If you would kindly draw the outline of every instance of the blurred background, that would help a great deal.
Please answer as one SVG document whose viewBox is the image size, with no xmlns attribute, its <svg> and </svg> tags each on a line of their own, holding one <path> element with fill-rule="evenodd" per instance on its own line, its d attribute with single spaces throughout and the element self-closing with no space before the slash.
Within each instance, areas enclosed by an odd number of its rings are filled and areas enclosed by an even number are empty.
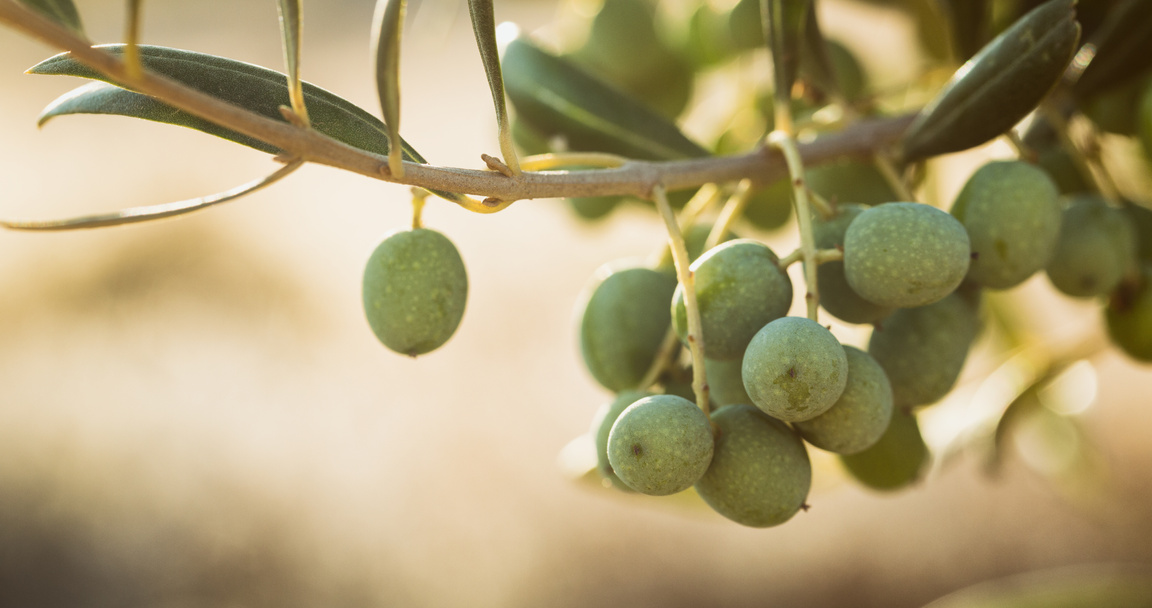
<svg viewBox="0 0 1152 608">
<path fill-rule="evenodd" d="M 1148 408 L 1149 371 L 1106 349 L 1080 370 L 1074 453 L 1092 472 L 1071 480 L 1051 465 L 1052 438 L 1006 453 L 998 473 L 989 476 L 979 450 L 962 450 L 938 462 L 926 481 L 896 494 L 874 493 L 846 479 L 834 460 L 812 449 L 816 478 L 809 509 L 777 529 L 740 528 L 690 500 L 625 497 L 573 479 L 557 457 L 610 396 L 593 383 L 580 359 L 572 309 L 595 268 L 613 259 L 650 256 L 664 238 L 657 217 L 636 204 L 592 225 L 578 219 L 558 200 L 523 201 L 494 216 L 478 216 L 432 198 L 424 222 L 454 239 L 467 264 L 472 289 L 463 325 L 445 348 L 413 361 L 379 345 L 363 319 L 359 284 L 364 262 L 383 234 L 411 221 L 408 189 L 310 165 L 277 185 L 229 205 L 185 218 L 118 228 L 59 234 L 0 233 L 0 606 L 768 606 L 916 606 L 981 581 L 1033 571 L 1132 573 L 1145 577 L 1152 560 L 1152 421 Z M 0 217 L 43 220 L 191 198 L 227 189 L 274 169 L 268 156 L 200 133 L 117 117 L 63 117 L 38 130 L 35 117 L 48 102 L 81 82 L 21 73 L 57 51 L 12 31 L 0 29 Z M 426 0 L 411 5 L 402 66 L 404 136 L 434 164 L 477 168 L 480 154 L 498 152 L 490 98 L 463 2 Z M 142 41 L 222 55 L 280 69 L 282 62 L 275 2 L 146 3 Z M 303 77 L 377 112 L 368 43 L 373 3 L 369 0 L 306 2 Z M 891 59 L 918 54 L 916 35 L 901 14 L 876 6 L 824 0 L 825 26 L 858 52 L 876 83 L 899 81 L 917 69 Z M 1100 332 L 1099 305 L 1056 297 L 1044 277 L 1036 277 L 1004 298 L 1034 334 L 1089 341 Z M 950 408 L 925 430 L 946 437 L 1002 358 L 978 344 Z M 542 0 L 497 2 L 497 17 L 532 31 L 581 8 Z M 121 39 L 122 2 L 81 0 L 78 4 L 90 35 L 99 42 Z M 936 189 L 949 201 L 975 165 L 1006 150 L 993 146 L 950 159 Z M 795 245 L 794 228 L 758 235 L 784 254 Z M 706 138 L 708 105 L 698 103 L 685 129 Z M 861 345 L 867 334 L 838 325 L 842 340 Z"/>
</svg>

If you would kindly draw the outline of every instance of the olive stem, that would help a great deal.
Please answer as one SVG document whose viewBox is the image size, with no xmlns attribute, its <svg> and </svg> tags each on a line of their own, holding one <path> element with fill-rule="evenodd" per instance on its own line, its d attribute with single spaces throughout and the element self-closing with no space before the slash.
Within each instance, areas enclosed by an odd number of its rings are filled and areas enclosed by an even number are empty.
<svg viewBox="0 0 1152 608">
<path fill-rule="evenodd" d="M 737 218 L 741 216 L 751 195 L 751 182 L 748 178 L 740 181 L 735 190 L 726 202 L 705 241 L 704 252 L 718 245 L 730 231 L 731 226 Z"/>
<path fill-rule="evenodd" d="M 666 368 L 671 361 L 679 346 L 679 339 L 675 330 L 671 326 L 667 331 L 655 358 L 647 371 L 638 386 L 638 390 L 645 390 L 655 384 L 660 375 Z"/>
<path fill-rule="evenodd" d="M 413 208 L 412 226 L 413 230 L 419 229 L 423 228 L 422 213 L 426 200 L 430 193 L 423 189 L 414 187 L 410 190 L 413 196 L 412 202 Z"/>
<path fill-rule="evenodd" d="M 1036 164 L 1038 161 L 1038 155 L 1035 149 L 1028 145 L 1017 133 L 1014 129 L 1010 129 L 1003 135 L 1006 140 L 1013 148 L 1019 158 L 1031 164 Z"/>
<path fill-rule="evenodd" d="M 693 274 L 689 268 L 689 258 L 685 242 L 675 215 L 668 201 L 664 186 L 658 184 L 652 188 L 652 197 L 665 223 L 668 232 L 669 242 L 680 285 L 683 290 L 687 321 L 687 341 L 693 364 L 693 389 L 696 396 L 697 405 L 707 417 L 710 411 L 708 390 L 703 353 L 704 339 L 702 332 L 702 323 L 696 295 Z"/>
<path fill-rule="evenodd" d="M 1092 165 L 1087 156 L 1081 148 L 1070 135 L 1068 122 L 1061 112 L 1047 103 L 1040 105 L 1039 109 L 1045 118 L 1053 125 L 1063 147 L 1084 179 L 1093 189 L 1101 194 L 1109 204 L 1117 207 L 1121 205 L 1117 191 L 1108 188 L 1093 170 Z"/>
<path fill-rule="evenodd" d="M 816 212 L 820 215 L 821 219 L 829 219 L 837 214 L 835 206 L 822 196 L 810 188 L 808 188 L 809 202 Z"/>
<path fill-rule="evenodd" d="M 796 213 L 800 232 L 806 290 L 805 298 L 808 318 L 817 322 L 819 297 L 816 276 L 817 266 L 816 255 L 817 251 L 814 236 L 807 189 L 804 176 L 804 167 L 796 143 L 788 133 L 781 131 L 774 131 L 768 135 L 768 144 L 783 153 L 791 177 Z"/>
<path fill-rule="evenodd" d="M 816 250 L 815 258 L 817 265 L 829 262 L 843 260 L 843 250 L 836 248 Z M 781 269 L 785 269 L 795 263 L 803 260 L 803 248 L 798 248 L 778 261 L 778 265 Z"/>
<path fill-rule="evenodd" d="M 141 19 L 140 11 L 142 0 L 129 0 L 126 7 L 125 40 L 125 50 L 124 55 L 125 67 L 129 74 L 137 78 L 142 75 L 143 69 L 138 46 Z"/>
<path fill-rule="evenodd" d="M 873 157 L 873 163 L 896 194 L 905 202 L 917 202 L 915 196 L 909 188 L 904 180 L 897 172 L 890 158 L 882 152 L 878 151 Z"/>
</svg>

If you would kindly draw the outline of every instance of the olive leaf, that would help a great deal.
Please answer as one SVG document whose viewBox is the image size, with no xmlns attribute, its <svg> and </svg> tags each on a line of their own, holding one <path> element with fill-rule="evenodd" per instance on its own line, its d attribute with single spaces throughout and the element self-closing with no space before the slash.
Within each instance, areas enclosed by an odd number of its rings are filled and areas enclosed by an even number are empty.
<svg viewBox="0 0 1152 608">
<path fill-rule="evenodd" d="M 301 0 L 279 0 L 278 7 L 287 74 L 287 79 L 292 110 L 303 123 L 308 124 L 308 116 L 300 79 L 299 68 L 301 54 L 300 43 L 302 35 Z"/>
<path fill-rule="evenodd" d="M 1117 4 L 1093 36 L 1094 55 L 1089 55 L 1091 59 L 1079 75 L 1073 88 L 1074 94 L 1081 99 L 1086 99 L 1121 84 L 1146 72 L 1152 65 L 1152 3 L 1147 0 L 1126 0 Z"/>
<path fill-rule="evenodd" d="M 993 40 L 956 72 L 952 79 L 911 125 L 903 140 L 904 161 L 912 161 L 935 155 L 964 150 L 984 143 L 1005 132 L 1031 112 L 1058 82 L 1076 50 L 1080 31 L 1074 12 L 1075 0 L 1051 0 L 1027 14 Z"/>
<path fill-rule="evenodd" d="M 617 89 L 582 70 L 566 59 L 549 54 L 522 37 L 509 42 L 505 50 L 502 64 L 507 95 L 517 112 L 518 117 L 546 137 L 561 136 L 567 140 L 568 149 L 576 151 L 593 151 L 617 154 L 630 158 L 650 160 L 666 160 L 707 156 L 708 151 L 687 138 L 675 124 Z"/>
<path fill-rule="evenodd" d="M 492 96 L 498 124 L 500 148 L 505 163 L 515 175 L 520 172 L 517 154 L 512 141 L 510 120 L 507 114 L 504 86 L 496 37 L 493 4 L 492 0 L 467 0 L 474 34 L 486 73 Z"/>
<path fill-rule="evenodd" d="M 401 141 L 399 133 L 400 115 L 399 67 L 401 38 L 406 11 L 406 0 L 378 0 L 376 7 L 372 42 L 377 90 L 388 135 L 393 151 L 389 158 L 389 168 L 394 175 L 402 177 L 403 171 L 400 158 L 396 153 L 396 142 Z"/>
<path fill-rule="evenodd" d="M 85 34 L 79 14 L 72 0 L 19 0 L 25 5 L 34 9 L 49 18 L 81 35 Z"/>
<path fill-rule="evenodd" d="M 303 161 L 298 159 L 287 164 L 271 174 L 226 191 L 212 195 L 183 201 L 123 209 L 115 212 L 60 220 L 38 221 L 10 221 L 0 220 L 0 226 L 13 230 L 36 231 L 60 231 L 97 228 L 136 223 L 177 216 L 201 210 L 233 200 L 256 191 L 278 181 L 303 165 Z"/>
<path fill-rule="evenodd" d="M 141 45 L 140 50 L 144 67 L 205 93 L 271 119 L 284 120 L 278 108 L 290 102 L 286 75 L 273 70 L 223 57 L 165 47 Z M 89 86 L 67 93 L 50 104 L 41 115 L 41 124 L 53 117 L 66 114 L 115 114 L 192 128 L 272 154 L 282 153 L 277 147 L 214 124 L 139 93 L 111 86 Z M 311 127 L 317 131 L 353 147 L 386 157 L 390 149 L 384 123 L 353 103 L 307 82 L 302 85 L 304 97 L 311 113 Z M 27 71 L 33 74 L 66 75 L 93 79 L 112 84 L 108 77 L 77 61 L 68 53 L 61 53 L 34 66 Z M 406 142 L 401 141 L 405 160 L 427 164 L 426 160 Z M 460 194 L 433 191 L 439 196 L 455 202 L 465 203 L 468 198 Z M 122 54 L 124 45 L 106 45 L 99 48 L 116 55 Z"/>
<path fill-rule="evenodd" d="M 989 7 L 987 2 L 970 0 L 940 0 L 950 19 L 953 38 L 953 45 L 960 58 L 967 59 L 976 54 L 983 45 L 987 42 L 989 34 Z"/>
<path fill-rule="evenodd" d="M 834 99 L 847 97 L 834 64 L 828 42 L 823 35 L 814 5 L 807 13 L 803 43 L 803 51 L 799 68 L 809 81 L 826 94 Z"/>
<path fill-rule="evenodd" d="M 772 53 L 775 91 L 776 124 L 779 129 L 791 130 L 791 121 L 781 115 L 790 117 L 791 90 L 797 75 L 805 30 L 808 26 L 807 14 L 810 8 L 810 0 L 761 0 L 761 10 L 762 24 Z"/>
</svg>

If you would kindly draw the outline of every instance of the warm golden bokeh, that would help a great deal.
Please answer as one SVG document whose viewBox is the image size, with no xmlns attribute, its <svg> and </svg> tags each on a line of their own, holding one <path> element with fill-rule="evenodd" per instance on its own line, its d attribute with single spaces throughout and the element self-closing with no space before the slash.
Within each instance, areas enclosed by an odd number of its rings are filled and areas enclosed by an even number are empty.
<svg viewBox="0 0 1152 608">
<path fill-rule="evenodd" d="M 616 495 L 564 477 L 556 457 L 609 396 L 596 387 L 580 362 L 572 310 L 589 276 L 607 260 L 650 255 L 663 237 L 656 215 L 636 207 L 594 226 L 578 223 L 558 201 L 525 201 L 493 216 L 472 215 L 440 200 L 429 201 L 424 222 L 454 239 L 469 270 L 471 292 L 462 327 L 444 349 L 411 361 L 379 345 L 363 318 L 359 281 L 365 260 L 385 232 L 411 221 L 407 189 L 311 165 L 265 191 L 215 210 L 152 224 L 61 234 L 0 233 L 0 558 L 0 606 L 681 606 L 918 606 L 966 585 L 1009 574 L 1074 564 L 1152 561 L 1152 416 L 1148 411 L 1149 371 L 1110 351 L 1093 359 L 1099 386 L 1096 404 L 1079 416 L 1099 455 L 1090 489 L 1054 483 L 1036 472 L 1046 457 L 1010 454 L 999 476 L 986 476 L 979 452 L 956 454 L 917 487 L 889 497 L 844 480 L 834 460 L 817 453 L 812 509 L 774 530 L 743 529 L 690 502 Z M 80 82 L 21 73 L 56 50 L 0 29 L 0 218 L 54 218 L 189 198 L 233 187 L 275 167 L 266 155 L 194 132 L 116 117 L 62 117 L 36 130 L 39 109 Z M 435 164 L 479 168 L 479 154 L 498 152 L 489 93 L 462 2 L 428 1 L 413 7 L 402 66 L 404 136 Z M 275 2 L 146 3 L 143 41 L 233 57 L 281 69 Z M 303 77 L 376 112 L 368 42 L 373 1 L 306 2 Z M 1097 306 L 1055 297 L 1043 276 L 1012 293 L 1029 328 L 1071 338 L 1100 332 Z M 830 2 L 829 26 L 866 54 L 868 68 L 883 74 L 885 55 L 912 43 L 898 22 L 874 49 L 856 20 L 887 13 Z M 78 2 L 92 38 L 112 42 L 120 37 L 122 2 Z M 516 20 L 528 31 L 551 21 L 556 7 L 543 2 L 498 2 L 496 18 Z M 981 377 L 998 363 L 978 347 L 956 399 L 971 400 Z M 939 187 L 951 197 L 981 156 L 949 159 L 955 170 Z M 792 227 L 767 241 L 783 253 L 795 245 Z M 864 335 L 837 325 L 840 339 L 859 344 Z M 709 129 L 706 109 L 693 112 L 694 129 Z M 949 422 L 941 415 L 933 428 L 946 436 Z"/>
</svg>

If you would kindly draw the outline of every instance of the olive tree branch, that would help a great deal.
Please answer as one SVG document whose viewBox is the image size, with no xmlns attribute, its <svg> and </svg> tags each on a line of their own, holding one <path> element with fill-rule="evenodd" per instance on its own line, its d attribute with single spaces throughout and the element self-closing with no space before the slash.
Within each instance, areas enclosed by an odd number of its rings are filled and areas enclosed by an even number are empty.
<svg viewBox="0 0 1152 608">
<path fill-rule="evenodd" d="M 316 131 L 261 116 L 149 71 L 133 76 L 123 60 L 95 47 L 85 38 L 13 0 L 0 0 L 0 23 L 73 54 L 74 58 L 125 86 L 191 114 L 280 148 L 286 157 L 327 165 L 386 181 L 435 190 L 466 193 L 507 202 L 537 198 L 622 195 L 650 198 L 657 183 L 670 191 L 749 178 L 762 185 L 788 175 L 782 155 L 763 147 L 742 155 L 656 162 L 631 160 L 616 168 L 567 172 L 526 172 L 512 178 L 495 171 L 444 167 L 405 162 L 403 179 L 394 177 L 388 169 L 388 158 L 343 144 Z M 875 152 L 899 139 L 915 115 L 908 114 L 895 117 L 865 120 L 837 133 L 797 146 L 804 164 L 817 165 L 838 158 L 870 158 Z"/>
</svg>

